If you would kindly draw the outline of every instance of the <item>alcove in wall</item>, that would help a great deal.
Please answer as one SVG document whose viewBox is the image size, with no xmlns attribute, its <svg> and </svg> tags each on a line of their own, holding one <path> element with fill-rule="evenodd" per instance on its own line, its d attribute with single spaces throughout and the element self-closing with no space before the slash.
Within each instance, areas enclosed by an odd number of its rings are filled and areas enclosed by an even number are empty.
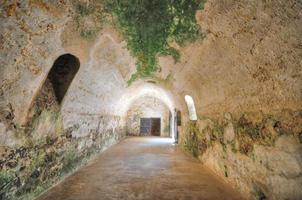
<svg viewBox="0 0 302 200">
<path fill-rule="evenodd" d="M 43 110 L 50 110 L 55 112 L 59 111 L 63 100 L 70 86 L 72 81 L 74 78 L 80 67 L 80 62 L 78 58 L 71 54 L 65 54 L 58 57 L 55 61 L 39 91 L 38 92 L 36 97 L 33 102 L 28 115 L 27 120 L 27 124 L 31 124 L 33 120 L 41 114 Z"/>
</svg>

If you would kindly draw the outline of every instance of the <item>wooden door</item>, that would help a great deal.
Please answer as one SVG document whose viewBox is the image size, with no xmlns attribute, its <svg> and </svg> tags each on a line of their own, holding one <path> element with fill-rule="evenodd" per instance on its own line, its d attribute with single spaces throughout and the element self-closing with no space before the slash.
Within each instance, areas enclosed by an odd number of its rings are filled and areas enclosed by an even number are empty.
<svg viewBox="0 0 302 200">
<path fill-rule="evenodd" d="M 143 136 L 160 136 L 161 134 L 161 119 L 159 118 L 141 118 L 140 121 L 140 135 Z"/>
<path fill-rule="evenodd" d="M 152 118 L 152 122 L 151 133 L 152 136 L 160 136 L 161 124 L 161 119 L 159 118 Z"/>
<path fill-rule="evenodd" d="M 140 135 L 142 136 L 146 136 L 151 135 L 152 121 L 152 119 L 150 118 L 141 118 L 140 121 Z"/>
</svg>

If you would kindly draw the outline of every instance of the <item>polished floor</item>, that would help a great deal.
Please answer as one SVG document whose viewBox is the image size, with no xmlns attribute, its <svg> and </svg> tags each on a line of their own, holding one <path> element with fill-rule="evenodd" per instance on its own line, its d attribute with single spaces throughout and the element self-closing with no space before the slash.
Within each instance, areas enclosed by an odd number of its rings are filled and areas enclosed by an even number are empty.
<svg viewBox="0 0 302 200">
<path fill-rule="evenodd" d="M 243 199 L 240 195 L 210 172 L 209 170 L 202 166 L 200 162 L 184 154 L 177 146 L 173 145 L 171 140 L 166 138 L 148 137 L 133 137 L 125 140 L 109 149 L 103 153 L 96 159 L 39 197 L 38 200 L 204 200 Z"/>
</svg>

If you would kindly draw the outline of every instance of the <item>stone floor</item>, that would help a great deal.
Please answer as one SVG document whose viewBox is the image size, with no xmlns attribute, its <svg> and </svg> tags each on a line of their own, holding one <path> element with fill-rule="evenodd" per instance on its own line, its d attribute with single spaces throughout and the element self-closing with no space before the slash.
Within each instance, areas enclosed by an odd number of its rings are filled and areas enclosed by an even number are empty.
<svg viewBox="0 0 302 200">
<path fill-rule="evenodd" d="M 240 195 L 210 172 L 209 170 L 202 166 L 200 162 L 184 154 L 177 146 L 173 145 L 171 140 L 166 138 L 148 137 L 134 138 L 128 138 L 119 144 L 112 147 L 103 153 L 96 159 L 39 197 L 38 200 L 117 200 L 135 200 L 196 200 L 233 199 L 243 199 Z"/>
</svg>

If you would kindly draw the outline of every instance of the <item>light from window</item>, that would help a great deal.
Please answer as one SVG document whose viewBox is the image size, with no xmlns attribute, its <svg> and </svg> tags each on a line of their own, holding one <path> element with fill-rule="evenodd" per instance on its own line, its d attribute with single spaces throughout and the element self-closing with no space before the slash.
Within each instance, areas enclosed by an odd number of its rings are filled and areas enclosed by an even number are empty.
<svg viewBox="0 0 302 200">
<path fill-rule="evenodd" d="M 197 120 L 197 116 L 195 106 L 194 101 L 192 97 L 188 95 L 187 96 L 186 94 L 185 99 L 188 109 L 189 115 L 189 119 L 192 120 Z"/>
</svg>

